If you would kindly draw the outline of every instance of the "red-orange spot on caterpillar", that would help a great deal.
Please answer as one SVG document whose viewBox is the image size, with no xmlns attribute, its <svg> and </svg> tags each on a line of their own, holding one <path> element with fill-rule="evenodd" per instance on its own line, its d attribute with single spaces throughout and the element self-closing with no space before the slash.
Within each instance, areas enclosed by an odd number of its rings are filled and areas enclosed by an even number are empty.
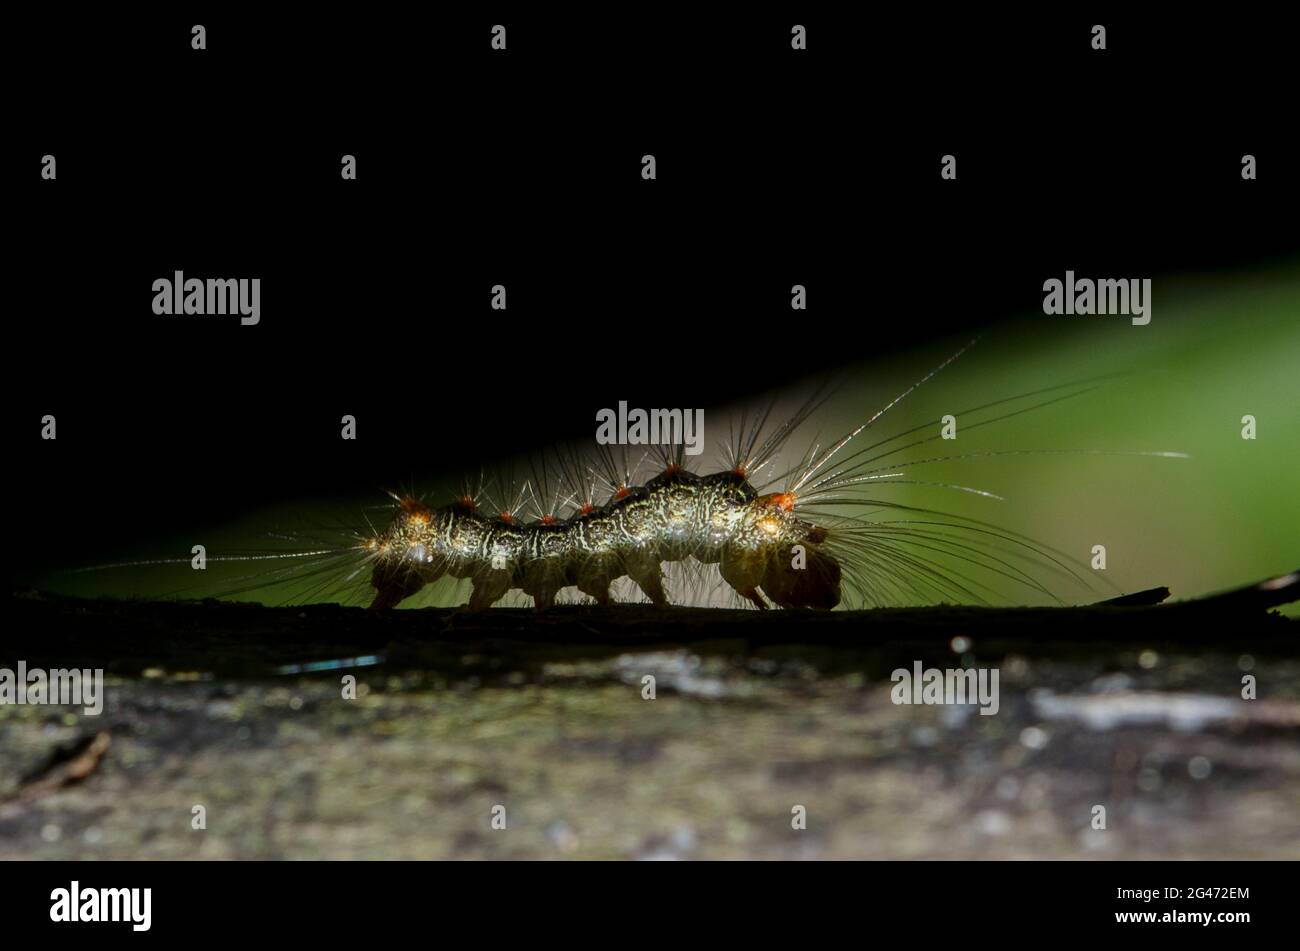
<svg viewBox="0 0 1300 951">
<path fill-rule="evenodd" d="M 540 520 L 540 524 L 547 525 L 553 525 L 558 523 L 558 519 L 552 514 L 544 515 Z"/>
<path fill-rule="evenodd" d="M 626 486 L 620 486 L 613 495 L 614 500 L 619 500 L 625 498 L 631 494 L 631 489 Z"/>
<path fill-rule="evenodd" d="M 418 500 L 408 496 L 400 500 L 400 508 L 406 513 L 410 515 L 419 515 L 428 516 L 432 513 L 428 507 Z"/>
<path fill-rule="evenodd" d="M 499 520 L 507 524 L 513 525 L 517 522 L 515 518 L 510 512 L 503 512 L 498 516 Z"/>
<path fill-rule="evenodd" d="M 668 476 L 680 473 L 682 470 L 681 466 L 674 463 L 669 463 L 663 471 L 662 476 Z"/>
<path fill-rule="evenodd" d="M 579 514 L 584 515 L 588 515 L 594 513 L 596 510 L 595 506 L 588 502 L 589 503 L 584 503 L 579 511 Z"/>
<path fill-rule="evenodd" d="M 737 465 L 732 471 L 733 474 L 742 478 L 747 478 L 748 474 L 747 469 L 741 465 Z"/>
<path fill-rule="evenodd" d="M 458 503 L 467 510 L 473 512 L 477 512 L 478 508 L 476 502 L 472 497 L 466 495 L 459 498 Z"/>
<path fill-rule="evenodd" d="M 758 501 L 762 504 L 767 506 L 776 507 L 788 512 L 793 510 L 797 497 L 795 493 L 773 493 L 761 497 Z"/>
</svg>

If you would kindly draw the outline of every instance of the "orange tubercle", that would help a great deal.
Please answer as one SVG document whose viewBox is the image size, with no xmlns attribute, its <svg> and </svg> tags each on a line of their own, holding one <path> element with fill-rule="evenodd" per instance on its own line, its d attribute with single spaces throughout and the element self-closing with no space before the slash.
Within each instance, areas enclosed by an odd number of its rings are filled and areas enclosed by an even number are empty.
<svg viewBox="0 0 1300 951">
<path fill-rule="evenodd" d="M 776 507 L 788 512 L 792 510 L 796 504 L 797 498 L 796 494 L 791 492 L 784 493 L 774 493 L 760 497 L 759 502 L 767 506 Z"/>
<path fill-rule="evenodd" d="M 428 516 L 432 513 L 428 507 L 418 500 L 408 496 L 403 498 L 400 502 L 400 508 L 405 512 L 411 515 Z"/>
</svg>

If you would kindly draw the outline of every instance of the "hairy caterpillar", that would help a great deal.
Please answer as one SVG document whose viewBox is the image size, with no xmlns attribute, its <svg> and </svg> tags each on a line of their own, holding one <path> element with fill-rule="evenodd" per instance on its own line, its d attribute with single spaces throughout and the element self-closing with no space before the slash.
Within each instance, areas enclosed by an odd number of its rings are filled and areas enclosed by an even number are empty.
<svg viewBox="0 0 1300 951">
<path fill-rule="evenodd" d="M 271 563 L 242 590 L 264 590 L 284 580 L 318 581 L 293 600 L 338 599 L 361 600 L 376 609 L 394 608 L 442 578 L 469 582 L 468 607 L 484 610 L 517 591 L 544 609 L 576 593 L 599 604 L 641 596 L 658 606 L 695 601 L 703 588 L 728 591 L 741 606 L 820 609 L 941 601 L 981 601 L 999 585 L 1013 585 L 1055 599 L 1045 576 L 1057 576 L 1089 588 L 1076 559 L 1006 528 L 941 509 L 889 500 L 884 493 L 903 484 L 997 499 L 989 490 L 944 480 L 915 478 L 912 469 L 940 463 L 1040 451 L 1094 453 L 1098 450 L 996 450 L 897 457 L 942 438 L 937 418 L 876 439 L 866 435 L 902 401 L 966 352 L 967 344 L 840 437 L 823 444 L 812 439 L 794 460 L 780 457 L 829 399 L 823 389 L 781 422 L 772 424 L 772 409 L 736 421 L 716 469 L 695 472 L 682 444 L 654 446 L 633 463 L 626 448 L 555 452 L 532 467 L 527 480 L 484 480 L 442 504 L 395 492 L 388 520 L 304 551 L 215 556 L 214 561 Z M 1086 393 L 1099 384 L 1093 380 L 1046 387 L 958 411 L 967 431 Z M 665 586 L 664 565 L 688 583 Z M 1139 452 L 1124 455 L 1182 456 L 1173 452 Z M 175 559 L 135 564 L 174 564 Z M 303 536 L 288 537 L 301 548 Z"/>
</svg>

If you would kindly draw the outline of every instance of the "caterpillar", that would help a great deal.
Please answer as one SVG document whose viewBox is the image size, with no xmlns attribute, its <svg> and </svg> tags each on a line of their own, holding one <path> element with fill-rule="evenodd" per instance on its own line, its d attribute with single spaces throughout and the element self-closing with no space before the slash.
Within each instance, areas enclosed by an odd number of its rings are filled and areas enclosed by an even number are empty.
<svg viewBox="0 0 1300 951">
<path fill-rule="evenodd" d="M 740 607 L 824 610 L 943 600 L 983 601 L 1001 585 L 1017 586 L 1059 601 L 1046 579 L 1049 575 L 1091 588 L 1077 559 L 1007 528 L 938 508 L 889 500 L 884 494 L 903 484 L 1000 499 L 989 489 L 942 480 L 916 478 L 912 470 L 926 465 L 1039 451 L 1092 453 L 1098 450 L 999 450 L 897 457 L 941 439 L 940 418 L 918 423 L 887 436 L 868 437 L 906 398 L 962 356 L 975 341 L 970 341 L 839 437 L 822 444 L 813 438 L 794 460 L 781 461 L 788 447 L 826 404 L 832 388 L 817 388 L 792 414 L 773 424 L 773 404 L 733 425 L 713 471 L 696 471 L 681 442 L 651 446 L 634 462 L 627 447 L 602 446 L 587 454 L 573 447 L 543 454 L 524 481 L 480 475 L 479 483 L 437 503 L 412 492 L 392 492 L 387 521 L 344 532 L 345 540 L 303 550 L 213 557 L 215 561 L 269 563 L 240 593 L 267 589 L 286 579 L 320 579 L 300 600 L 340 600 L 349 587 L 365 586 L 364 602 L 377 611 L 395 608 L 442 579 L 469 582 L 468 608 L 485 610 L 517 592 L 542 610 L 576 596 L 601 605 L 640 596 L 657 606 L 719 601 L 699 596 L 704 589 L 722 590 Z M 1081 395 L 1101 384 L 1095 379 L 1053 385 L 960 410 L 967 431 Z M 1183 452 L 1123 453 L 1182 458 Z M 281 536 L 302 548 L 303 535 Z M 129 564 L 176 564 L 179 558 Z M 666 565 L 679 583 L 665 584 Z"/>
<path fill-rule="evenodd" d="M 598 454 L 597 480 L 576 479 L 577 466 L 560 465 L 564 483 L 559 496 L 573 511 L 545 506 L 537 519 L 523 523 L 511 510 L 484 513 L 471 493 L 435 509 L 412 497 L 395 497 L 396 513 L 385 531 L 364 540 L 363 547 L 372 560 L 373 609 L 391 608 L 444 575 L 472 581 L 469 609 L 487 608 L 516 588 L 531 597 L 538 608 L 552 607 L 560 591 L 571 586 L 601 605 L 610 604 L 612 583 L 625 576 L 655 606 L 668 606 L 662 565 L 690 561 L 702 566 L 716 566 L 721 580 L 744 601 L 763 611 L 771 606 L 828 610 L 842 602 L 843 562 L 852 556 L 850 526 L 819 524 L 808 515 L 813 506 L 835 497 L 836 491 L 874 478 L 861 464 L 831 470 L 841 451 L 889 409 L 892 403 L 823 451 L 812 448 L 797 468 L 767 481 L 786 483 L 778 490 L 754 480 L 774 463 L 777 452 L 820 403 L 817 395 L 764 439 L 766 413 L 751 426 L 741 420 L 737 436 L 725 446 L 726 467 L 701 475 L 690 470 L 682 444 L 654 447 L 660 471 L 638 486 L 626 463 L 619 468 L 611 450 Z M 598 480 L 610 488 L 603 502 L 595 494 Z M 543 498 L 528 483 L 525 491 L 534 503 Z M 931 377 L 964 351 L 959 351 L 925 377 Z"/>
</svg>

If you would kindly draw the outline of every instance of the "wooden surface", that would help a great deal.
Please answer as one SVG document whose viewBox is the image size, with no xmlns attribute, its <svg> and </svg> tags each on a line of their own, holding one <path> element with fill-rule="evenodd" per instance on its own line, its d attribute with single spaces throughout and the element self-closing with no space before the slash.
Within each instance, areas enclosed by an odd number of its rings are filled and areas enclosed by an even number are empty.
<svg viewBox="0 0 1300 951">
<path fill-rule="evenodd" d="M 826 614 L 612 607 L 605 609 L 371 612 L 327 606 L 273 608 L 233 603 L 88 601 L 16 591 L 9 600 L 0 665 L 106 667 L 106 700 L 101 717 L 68 707 L 0 706 L 0 859 L 69 858 L 1284 858 L 1300 854 L 1300 675 L 1299 624 L 1269 611 L 1298 593 L 1294 578 L 1198 601 L 1155 604 L 1162 592 L 1090 607 L 1017 609 L 939 607 Z M 970 706 L 899 705 L 891 699 L 891 670 L 917 663 L 1000 669 L 1000 709 L 986 717 Z M 509 810 L 509 831 L 493 831 L 488 821 L 497 805 Z M 807 830 L 791 830 L 792 805 L 807 807 Z M 1241 697 L 1246 673 L 1258 681 L 1258 700 Z M 192 808 L 207 809 L 206 830 L 191 828 Z M 1090 825 L 1098 803 L 1107 809 L 1107 830 Z M 658 683 L 653 701 L 643 693 L 647 675 Z"/>
</svg>

